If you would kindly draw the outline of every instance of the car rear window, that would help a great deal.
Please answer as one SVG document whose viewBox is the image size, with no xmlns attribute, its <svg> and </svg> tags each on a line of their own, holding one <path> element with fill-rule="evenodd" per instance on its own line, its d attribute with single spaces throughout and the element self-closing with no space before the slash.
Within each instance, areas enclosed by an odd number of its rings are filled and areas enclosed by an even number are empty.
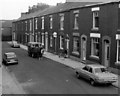
<svg viewBox="0 0 120 96">
<path fill-rule="evenodd" d="M 105 68 L 95 68 L 95 73 L 101 73 L 109 71 Z"/>
<path fill-rule="evenodd" d="M 15 58 L 17 56 L 14 54 L 9 54 L 8 53 L 7 58 Z"/>
</svg>

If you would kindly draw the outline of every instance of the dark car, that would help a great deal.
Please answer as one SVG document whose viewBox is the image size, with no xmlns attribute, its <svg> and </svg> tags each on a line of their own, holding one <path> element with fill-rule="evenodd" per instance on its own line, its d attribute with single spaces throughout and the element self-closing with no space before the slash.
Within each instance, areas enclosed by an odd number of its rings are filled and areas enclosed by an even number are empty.
<svg viewBox="0 0 120 96">
<path fill-rule="evenodd" d="M 16 48 L 20 48 L 20 45 L 16 42 L 18 41 L 13 41 L 12 40 L 11 47 Z"/>
<path fill-rule="evenodd" d="M 38 42 L 29 42 L 28 45 L 28 55 L 32 57 L 38 57 L 38 52 L 39 54 L 40 49 L 42 46 L 42 44 Z"/>
<path fill-rule="evenodd" d="M 18 59 L 15 53 L 13 52 L 6 52 L 8 53 L 4 53 L 3 58 L 3 63 L 6 65 L 14 64 L 18 64 Z"/>
</svg>

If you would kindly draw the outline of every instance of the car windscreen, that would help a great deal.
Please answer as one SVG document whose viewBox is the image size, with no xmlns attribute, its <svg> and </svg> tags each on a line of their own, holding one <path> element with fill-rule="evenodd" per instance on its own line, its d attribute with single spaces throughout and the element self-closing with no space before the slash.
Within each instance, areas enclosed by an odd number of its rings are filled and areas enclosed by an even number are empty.
<svg viewBox="0 0 120 96">
<path fill-rule="evenodd" d="M 9 54 L 8 53 L 7 58 L 15 58 L 17 56 L 14 54 Z"/>
<path fill-rule="evenodd" d="M 95 68 L 94 71 L 95 69 L 95 73 L 100 73 L 107 72 L 109 71 L 105 68 Z"/>
</svg>

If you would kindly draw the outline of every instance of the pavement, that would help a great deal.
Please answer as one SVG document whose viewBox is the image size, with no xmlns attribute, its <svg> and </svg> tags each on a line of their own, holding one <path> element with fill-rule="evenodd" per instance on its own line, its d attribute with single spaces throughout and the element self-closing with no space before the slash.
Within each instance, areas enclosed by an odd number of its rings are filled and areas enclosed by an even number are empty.
<svg viewBox="0 0 120 96">
<path fill-rule="evenodd" d="M 2 89 L 1 94 L 25 94 L 25 92 L 19 84 L 16 79 L 15 76 L 11 75 L 8 69 L 6 68 L 8 67 L 2 66 L 2 76 L 3 74 L 2 79 Z"/>
<path fill-rule="evenodd" d="M 74 60 L 70 58 L 63 58 L 61 57 L 60 59 L 58 55 L 48 52 L 45 51 L 44 56 L 45 57 L 60 63 L 65 65 L 74 69 L 78 67 L 82 67 L 86 65 L 81 62 Z M 117 74 L 115 75 L 118 75 L 118 81 L 112 84 L 114 86 L 118 88 L 120 88 L 120 75 Z M 25 50 L 27 50 L 27 46 L 20 44 L 20 48 L 21 48 Z M 11 43 L 9 42 L 8 42 L 9 44 Z"/>
</svg>

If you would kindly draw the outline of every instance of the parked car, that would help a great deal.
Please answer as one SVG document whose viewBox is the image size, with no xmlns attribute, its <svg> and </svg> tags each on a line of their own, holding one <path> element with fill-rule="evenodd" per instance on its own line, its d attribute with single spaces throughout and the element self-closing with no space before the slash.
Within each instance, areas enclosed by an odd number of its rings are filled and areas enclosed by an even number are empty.
<svg viewBox="0 0 120 96">
<path fill-rule="evenodd" d="M 11 46 L 12 47 L 16 48 L 20 48 L 20 45 L 16 42 L 18 41 L 12 41 Z"/>
<path fill-rule="evenodd" d="M 38 49 L 43 46 L 42 45 L 42 44 L 38 42 L 29 42 L 28 45 L 28 55 L 32 57 L 37 57 L 40 50 Z"/>
<path fill-rule="evenodd" d="M 18 59 L 15 53 L 13 52 L 6 52 L 8 53 L 4 53 L 3 58 L 3 63 L 6 65 L 14 64 L 18 64 Z"/>
<path fill-rule="evenodd" d="M 91 65 L 85 65 L 84 67 L 78 68 L 75 69 L 76 75 L 78 78 L 83 77 L 85 79 L 89 80 L 92 86 L 93 85 L 94 85 L 98 83 L 107 84 L 111 84 L 117 81 L 118 80 L 118 76 L 108 71 L 106 67 L 101 65 L 95 64 Z"/>
</svg>

